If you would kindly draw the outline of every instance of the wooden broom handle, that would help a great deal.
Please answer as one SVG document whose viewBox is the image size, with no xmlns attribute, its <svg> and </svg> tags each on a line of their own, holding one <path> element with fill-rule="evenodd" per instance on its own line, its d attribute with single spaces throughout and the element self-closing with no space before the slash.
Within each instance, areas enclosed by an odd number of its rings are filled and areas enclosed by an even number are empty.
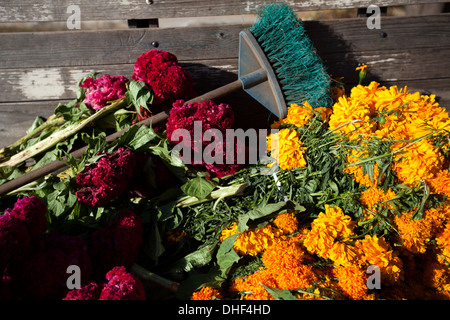
<svg viewBox="0 0 450 320">
<path fill-rule="evenodd" d="M 63 168 L 67 166 L 67 165 L 64 161 L 57 160 L 29 172 L 19 177 L 0 185 L 0 195 L 5 194 L 25 185 L 45 176 Z M 184 103 L 186 104 L 190 103 L 216 99 L 238 90 L 242 88 L 242 83 L 239 79 L 235 81 L 216 89 L 190 100 Z M 129 127 L 107 136 L 105 141 L 110 142 L 114 141 L 133 126 L 138 125 L 155 126 L 160 124 L 167 120 L 171 109 L 169 108 L 151 117 L 141 121 Z M 86 146 L 70 153 L 71 156 L 75 158 L 80 158 L 88 146 Z"/>
</svg>

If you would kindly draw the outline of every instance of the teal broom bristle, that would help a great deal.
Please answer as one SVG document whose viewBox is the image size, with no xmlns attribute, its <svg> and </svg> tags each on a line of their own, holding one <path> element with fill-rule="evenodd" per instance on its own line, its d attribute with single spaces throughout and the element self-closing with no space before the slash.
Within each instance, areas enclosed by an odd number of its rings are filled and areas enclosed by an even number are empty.
<svg viewBox="0 0 450 320">
<path fill-rule="evenodd" d="M 324 67 L 322 61 L 308 36 L 307 36 L 302 23 L 296 16 L 292 9 L 283 3 L 276 2 L 272 4 L 264 6 L 258 13 L 257 20 L 250 30 L 265 53 L 278 79 L 281 88 L 285 97 L 285 101 L 288 106 L 291 104 L 300 104 L 306 100 L 313 107 L 329 107 L 332 102 L 331 94 L 330 90 L 331 80 Z"/>
</svg>

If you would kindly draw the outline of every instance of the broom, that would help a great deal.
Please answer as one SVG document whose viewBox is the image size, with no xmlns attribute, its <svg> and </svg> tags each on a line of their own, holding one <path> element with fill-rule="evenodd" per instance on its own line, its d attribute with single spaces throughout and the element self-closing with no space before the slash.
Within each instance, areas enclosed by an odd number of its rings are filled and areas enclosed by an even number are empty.
<svg viewBox="0 0 450 320">
<path fill-rule="evenodd" d="M 259 12 L 255 24 L 248 30 L 241 31 L 239 35 L 239 65 L 238 80 L 186 102 L 186 104 L 216 99 L 241 89 L 245 91 L 279 118 L 285 117 L 287 113 L 287 105 L 307 101 L 312 107 L 327 106 L 331 104 L 330 84 L 331 80 L 324 67 L 321 60 L 306 33 L 301 22 L 287 5 L 282 3 L 275 3 L 263 7 Z M 66 162 L 57 160 L 31 171 L 0 186 L 0 195 L 7 193 L 67 166 Z M 148 126 L 163 123 L 169 116 L 171 110 L 167 109 L 151 117 L 135 124 Z M 107 142 L 113 142 L 131 127 L 129 127 L 106 137 Z M 71 153 L 72 157 L 77 158 L 81 157 L 87 146 Z"/>
</svg>

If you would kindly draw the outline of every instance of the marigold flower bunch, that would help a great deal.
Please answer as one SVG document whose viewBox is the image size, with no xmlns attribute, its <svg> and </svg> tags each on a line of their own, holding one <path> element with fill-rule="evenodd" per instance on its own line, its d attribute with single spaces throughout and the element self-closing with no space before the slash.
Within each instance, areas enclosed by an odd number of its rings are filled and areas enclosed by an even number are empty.
<svg viewBox="0 0 450 320">
<path fill-rule="evenodd" d="M 382 239 L 368 236 L 363 240 L 352 244 L 339 241 L 356 234 L 352 230 L 355 224 L 338 207 L 328 208 L 326 213 L 321 213 L 313 222 L 310 229 L 305 227 L 301 229 L 296 216 L 300 213 L 281 213 L 271 222 L 271 226 L 279 224 L 289 225 L 285 232 L 273 237 L 277 241 L 272 241 L 261 248 L 257 253 L 261 258 L 258 269 L 253 273 L 235 278 L 227 291 L 209 288 L 216 293 L 216 297 L 220 296 L 225 299 L 265 300 L 275 299 L 267 289 L 291 290 L 295 297 L 302 299 L 374 299 L 373 294 L 369 292 L 366 284 L 368 276 L 364 268 L 370 263 L 383 265 L 383 270 L 389 270 L 394 280 L 398 280 L 400 268 L 393 264 L 393 260 L 401 266 L 389 245 Z M 327 250 L 322 241 L 314 230 L 318 228 L 323 232 L 327 232 L 330 239 L 330 245 L 335 248 L 334 253 L 330 253 L 331 249 Z M 348 250 L 353 252 L 352 259 L 335 259 L 342 255 L 347 255 Z M 223 235 L 231 236 L 235 225 L 223 230 Z M 210 300 L 209 296 L 194 292 L 193 298 L 201 297 L 205 300 Z M 245 233 L 258 234 L 259 229 L 248 229 Z M 249 255 L 235 246 L 235 250 L 241 255 Z M 319 225 L 325 224 L 330 228 L 320 229 Z M 239 243 L 240 239 L 241 233 L 234 243 Z M 253 241 L 258 242 L 255 237 Z"/>
<path fill-rule="evenodd" d="M 302 223 L 296 220 L 295 227 L 281 233 L 276 222 L 288 219 L 285 213 L 261 227 L 248 229 L 237 236 L 232 248 L 241 257 L 231 271 L 226 286 L 216 287 L 225 299 L 285 299 L 288 291 L 292 299 L 351 299 L 362 300 L 385 299 L 448 299 L 450 295 L 450 232 L 448 192 L 449 172 L 448 134 L 450 127 L 450 118 L 444 108 L 438 106 L 433 95 L 426 96 L 393 86 L 388 88 L 374 81 L 367 86 L 359 85 L 352 89 L 350 95 L 339 94 L 332 108 L 314 111 L 307 103 L 289 106 L 286 118 L 277 120 L 271 127 L 279 130 L 268 136 L 268 151 L 282 169 L 277 172 L 278 191 L 288 191 L 290 201 L 308 204 L 308 209 L 295 215 L 302 218 Z M 238 222 L 222 230 L 221 241 L 237 232 Z M 370 283 L 377 276 L 379 287 L 374 288 Z M 246 270 L 243 275 L 239 265 L 248 263 Z M 322 170 L 316 163 L 322 163 L 328 171 Z"/>
<path fill-rule="evenodd" d="M 359 85 L 353 88 L 349 96 L 341 96 L 333 107 L 333 112 L 330 117 L 329 126 L 330 130 L 338 132 L 351 141 L 356 141 L 363 148 L 351 149 L 347 157 L 348 164 L 355 164 L 374 155 L 374 151 L 371 142 L 377 141 L 390 141 L 390 150 L 394 159 L 391 165 L 400 182 L 411 186 L 422 180 L 433 186 L 433 191 L 439 193 L 445 193 L 445 188 L 437 180 L 448 179 L 448 169 L 445 173 L 446 161 L 442 151 L 447 148 L 444 144 L 436 144 L 435 140 L 440 136 L 448 134 L 450 127 L 450 120 L 445 108 L 439 106 L 434 95 L 427 96 L 421 95 L 417 92 L 411 93 L 405 88 L 401 90 L 394 86 L 388 88 L 381 86 L 376 82 L 372 82 L 367 86 Z M 351 166 L 346 169 L 349 174 L 353 174 L 358 182 L 369 186 L 376 184 L 379 174 L 378 164 L 374 164 L 374 175 L 368 180 L 368 174 L 362 172 L 361 166 Z"/>
</svg>

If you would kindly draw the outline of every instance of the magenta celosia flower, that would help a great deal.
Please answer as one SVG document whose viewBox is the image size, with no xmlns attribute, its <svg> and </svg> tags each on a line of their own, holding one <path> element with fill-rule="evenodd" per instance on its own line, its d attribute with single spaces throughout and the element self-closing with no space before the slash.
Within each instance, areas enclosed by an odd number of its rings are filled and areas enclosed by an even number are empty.
<svg viewBox="0 0 450 320">
<path fill-rule="evenodd" d="M 234 142 L 226 140 L 228 139 L 224 135 L 224 140 L 222 144 L 215 145 L 214 153 L 211 155 L 214 156 L 216 152 L 220 155 L 217 158 L 221 160 L 221 163 L 209 163 L 204 160 L 203 165 L 208 172 L 209 172 L 211 176 L 219 178 L 230 175 L 238 171 L 244 167 L 245 161 L 248 156 L 246 147 L 243 141 L 235 140 L 232 148 L 229 146 Z M 229 153 L 229 159 L 227 159 L 227 153 Z M 230 150 L 226 150 L 228 146 Z"/>
<path fill-rule="evenodd" d="M 25 197 L 22 199 L 18 199 L 13 208 L 9 210 L 9 214 L 18 219 L 24 222 L 30 232 L 30 236 L 32 241 L 36 241 L 43 233 L 47 227 L 47 220 L 45 214 L 47 209 L 45 203 L 40 199 L 34 196 L 29 197 Z"/>
<path fill-rule="evenodd" d="M 127 90 L 126 84 L 129 80 L 123 76 L 116 76 L 104 75 L 100 77 L 95 79 L 90 77 L 86 78 L 80 86 L 82 88 L 86 88 L 84 103 L 91 109 L 96 110 L 103 108 L 108 102 L 116 100 L 122 98 Z"/>
<path fill-rule="evenodd" d="M 226 146 L 233 141 L 227 142 L 227 129 L 231 129 L 235 120 L 233 111 L 229 105 L 225 104 L 217 104 L 210 100 L 209 101 L 197 102 L 184 105 L 183 100 L 178 100 L 173 105 L 166 126 L 166 134 L 169 141 L 174 144 L 182 143 L 183 149 L 191 147 L 191 159 L 188 159 L 186 164 L 195 164 L 196 169 L 208 171 L 212 177 L 222 177 L 234 173 L 238 170 L 243 167 L 243 163 L 238 163 L 237 158 L 238 152 L 246 152 L 241 143 L 235 142 L 231 159 L 227 161 L 227 151 Z M 200 164 L 194 162 L 195 158 L 194 152 L 200 152 L 203 158 L 204 148 L 211 145 L 214 151 L 211 155 L 216 161 L 212 162 L 204 161 Z M 216 142 L 215 138 L 209 139 L 204 139 L 203 134 L 210 129 L 218 129 L 221 136 L 221 141 Z M 178 129 L 184 129 L 188 131 L 190 135 L 189 141 L 185 141 L 182 137 L 180 142 L 178 137 L 173 137 L 173 133 Z M 196 124 L 200 123 L 199 130 L 196 130 Z"/>
<path fill-rule="evenodd" d="M 159 105 L 166 102 L 172 102 L 178 99 L 189 99 L 195 96 L 192 79 L 189 73 L 182 67 L 178 63 L 177 57 L 170 53 L 159 50 L 153 49 L 139 56 L 136 61 L 132 78 L 137 81 L 141 81 L 147 84 L 154 94 L 153 105 Z"/>
<path fill-rule="evenodd" d="M 166 124 L 166 135 L 170 142 L 178 143 L 178 141 L 172 141 L 172 133 L 177 129 L 186 129 L 191 133 L 191 137 L 194 138 L 194 122 L 201 121 L 202 133 L 209 129 L 218 129 L 225 137 L 226 129 L 231 129 L 234 123 L 234 113 L 231 107 L 225 103 L 217 104 L 210 100 L 186 104 L 181 100 L 177 100 L 170 111 L 170 115 Z M 203 141 L 203 145 L 209 144 L 209 142 Z M 192 146 L 194 146 L 194 139 L 192 139 Z"/>
<path fill-rule="evenodd" d="M 136 163 L 136 156 L 131 150 L 121 147 L 110 154 L 106 154 L 95 163 L 90 165 L 77 175 L 74 187 L 76 190 L 76 195 L 79 202 L 84 206 L 93 208 L 107 205 L 112 200 L 121 195 L 127 187 L 133 176 Z"/>
<path fill-rule="evenodd" d="M 0 216 L 0 272 L 3 272 L 4 268 L 10 264 L 18 263 L 31 248 L 31 241 L 29 232 L 24 222 L 14 217 L 10 213 L 6 213 Z"/>
<path fill-rule="evenodd" d="M 79 289 L 70 290 L 63 299 L 64 300 L 98 300 L 99 297 L 102 289 L 102 286 L 93 281 L 89 281 L 88 283 L 83 286 Z"/>
<path fill-rule="evenodd" d="M 94 232 L 91 237 L 90 242 L 89 251 L 94 267 L 93 273 L 97 276 L 102 276 L 109 270 L 115 266 L 119 265 L 129 267 L 135 262 L 142 244 L 143 230 L 143 226 L 140 217 L 130 210 L 123 210 L 118 214 L 116 218 L 109 223 L 109 225 Z"/>
<path fill-rule="evenodd" d="M 131 273 L 127 271 L 125 267 L 121 266 L 116 266 L 106 273 L 106 282 L 99 284 L 93 281 L 90 281 L 79 289 L 69 291 L 63 300 L 145 300 L 145 290 L 141 281 Z"/>
<path fill-rule="evenodd" d="M 121 266 L 116 266 L 106 274 L 107 283 L 105 283 L 100 294 L 99 300 L 145 300 L 145 290 L 141 281 L 133 274 L 127 271 L 125 267 Z"/>
<path fill-rule="evenodd" d="M 77 265 L 80 269 L 81 283 L 87 282 L 90 277 L 92 269 L 92 265 L 87 250 L 87 246 L 85 242 L 81 237 L 77 236 L 64 235 L 53 232 L 44 235 L 40 248 L 35 251 L 27 257 L 12 271 L 15 284 L 22 294 L 25 299 L 37 299 L 42 300 L 63 298 L 67 291 L 67 279 L 71 275 L 67 273 L 67 268 L 72 265 Z"/>
</svg>

